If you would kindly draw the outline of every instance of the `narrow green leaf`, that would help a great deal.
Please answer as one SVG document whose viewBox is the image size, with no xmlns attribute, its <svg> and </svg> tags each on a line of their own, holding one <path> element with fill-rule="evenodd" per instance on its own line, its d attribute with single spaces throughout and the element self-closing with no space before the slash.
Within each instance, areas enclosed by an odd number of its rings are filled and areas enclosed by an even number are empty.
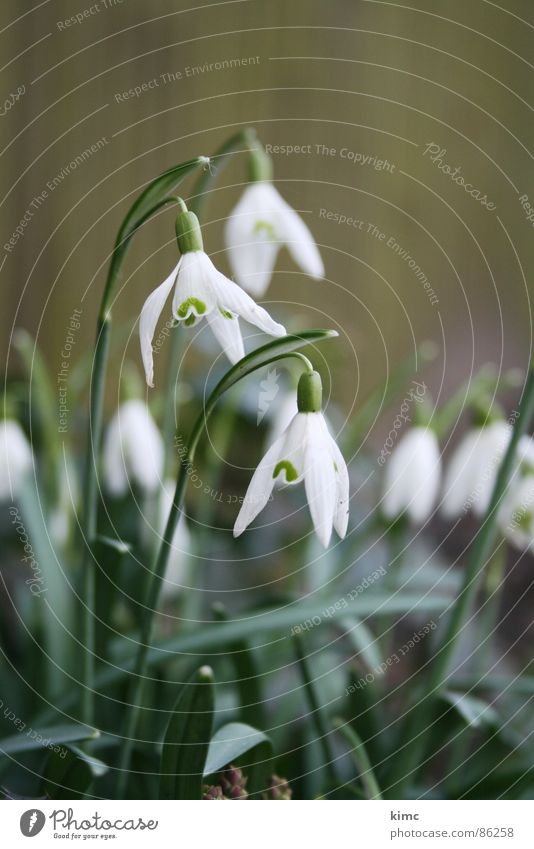
<svg viewBox="0 0 534 849">
<path fill-rule="evenodd" d="M 51 752 L 44 767 L 42 779 L 42 792 L 50 799 L 79 799 L 84 798 L 94 780 L 104 775 L 108 770 L 108 766 L 102 761 L 89 755 L 77 747 L 71 745 L 62 747 L 62 752 Z"/>
<path fill-rule="evenodd" d="M 304 603 L 297 601 L 282 607 L 251 613 L 231 622 L 205 623 L 202 629 L 166 638 L 153 646 L 148 653 L 148 664 L 154 666 L 166 662 L 178 654 L 185 654 L 220 651 L 225 653 L 226 647 L 239 640 L 278 632 L 282 638 L 290 636 L 292 629 L 318 617 L 321 622 L 316 627 L 331 622 L 339 616 L 354 613 L 361 619 L 386 613 L 393 615 L 431 613 L 444 611 L 450 603 L 450 598 L 436 594 L 427 597 L 399 592 L 392 597 L 381 594 L 372 594 L 369 590 L 363 595 L 349 601 L 342 611 L 336 611 L 327 617 L 322 616 L 324 610 L 336 604 L 339 598 L 324 600 L 320 603 Z M 101 692 L 128 674 L 135 664 L 130 647 L 122 640 L 116 643 L 113 665 L 97 674 L 96 687 Z M 75 697 L 70 694 L 65 698 L 57 700 L 58 707 L 65 709 L 74 703 Z"/>
<path fill-rule="evenodd" d="M 501 724 L 497 712 L 493 707 L 483 700 L 468 694 L 457 692 L 449 691 L 443 692 L 443 699 L 451 705 L 458 713 L 466 724 L 474 729 L 485 727 L 497 727 Z"/>
<path fill-rule="evenodd" d="M 366 624 L 365 624 L 355 617 L 344 617 L 340 623 L 345 632 L 347 638 L 351 643 L 353 647 L 369 669 L 370 670 L 376 669 L 380 667 L 383 661 L 383 655 L 380 649 L 380 644 Z"/>
<path fill-rule="evenodd" d="M 213 737 L 210 743 L 207 757 L 204 768 L 204 776 L 212 775 L 222 770 L 225 766 L 235 763 L 241 756 L 262 744 L 267 744 L 271 748 L 271 740 L 262 732 L 245 723 L 233 722 L 221 727 Z"/>
<path fill-rule="evenodd" d="M 47 518 L 43 513 L 44 508 L 34 480 L 27 478 L 19 490 L 18 498 L 24 531 L 31 545 L 36 567 L 32 569 L 28 585 L 35 598 L 44 628 L 45 647 L 50 659 L 47 668 L 49 695 L 56 695 L 64 684 L 63 670 L 69 669 L 69 652 L 72 648 L 72 634 L 74 630 L 73 614 L 75 607 L 74 595 L 65 574 L 65 564 L 59 560 L 58 551 L 55 547 L 47 526 Z"/>
<path fill-rule="evenodd" d="M 192 678 L 182 689 L 173 710 L 164 739 L 161 758 L 159 799 L 200 799 L 202 792 L 202 779 L 212 731 L 214 703 L 214 682 L 212 669 L 206 666 L 199 668 Z"/>
<path fill-rule="evenodd" d="M 203 208 L 212 186 L 230 159 L 230 154 L 237 153 L 240 149 L 246 150 L 255 142 L 256 134 L 254 128 L 245 128 L 240 130 L 223 143 L 210 158 L 210 167 L 201 172 L 192 189 L 192 199 L 188 207 L 200 217 Z"/>
<path fill-rule="evenodd" d="M 36 750 L 44 747 L 61 746 L 61 744 L 94 739 L 99 736 L 99 730 L 80 724 L 68 724 L 37 729 L 28 729 L 22 732 L 0 740 L 0 754 L 10 755 L 22 752 Z"/>
<path fill-rule="evenodd" d="M 133 204 L 124 220 L 120 232 L 124 235 L 135 229 L 153 207 L 173 191 L 186 176 L 198 167 L 209 167 L 210 158 L 206 156 L 199 156 L 176 165 L 162 173 L 149 184 Z"/>
<path fill-rule="evenodd" d="M 314 329 L 297 334 L 291 334 L 274 339 L 253 351 L 236 363 L 223 377 L 212 392 L 206 404 L 206 408 L 211 408 L 221 396 L 225 392 L 240 380 L 260 368 L 270 364 L 294 352 L 307 345 L 337 337 L 338 333 L 334 330 Z"/>
<path fill-rule="evenodd" d="M 264 725 L 263 704 L 263 698 L 260 677 L 254 653 L 249 646 L 246 640 L 239 640 L 228 646 L 227 655 L 235 669 L 236 685 L 239 691 L 241 706 L 241 715 L 245 722 L 251 725 Z M 227 621 L 228 613 L 222 604 L 218 603 L 213 608 L 216 618 L 222 622 Z"/>
<path fill-rule="evenodd" d="M 98 534 L 95 539 L 95 542 L 113 550 L 121 555 L 131 552 L 133 546 L 121 539 L 116 539 L 103 535 Z"/>
<path fill-rule="evenodd" d="M 359 736 L 353 727 L 341 719 L 336 719 L 333 724 L 335 729 L 341 733 L 348 743 L 351 748 L 351 754 L 360 775 L 360 779 L 365 790 L 368 799 L 381 799 L 382 795 L 364 746 Z"/>
</svg>

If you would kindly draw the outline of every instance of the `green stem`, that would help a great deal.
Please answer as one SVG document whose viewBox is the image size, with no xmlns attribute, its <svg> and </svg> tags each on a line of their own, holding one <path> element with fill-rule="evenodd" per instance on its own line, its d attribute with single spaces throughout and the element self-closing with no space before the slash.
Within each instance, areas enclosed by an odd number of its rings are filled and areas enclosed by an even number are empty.
<svg viewBox="0 0 534 849">
<path fill-rule="evenodd" d="M 170 330 L 170 350 L 167 365 L 165 388 L 162 434 L 163 436 L 165 457 L 164 468 L 164 479 L 172 474 L 174 465 L 174 440 L 177 424 L 176 420 L 177 398 L 176 388 L 178 377 L 177 373 L 178 363 L 184 342 L 183 328 L 178 324 Z"/>
<path fill-rule="evenodd" d="M 440 649 L 435 653 L 418 702 L 408 715 L 399 739 L 407 741 L 401 752 L 397 752 L 396 763 L 393 768 L 393 780 L 389 791 L 398 794 L 404 787 L 417 767 L 425 750 L 432 725 L 432 714 L 436 699 L 446 684 L 450 662 L 462 630 L 463 624 L 498 535 L 497 519 L 499 510 L 514 470 L 519 439 L 525 433 L 534 413 L 534 367 L 531 365 L 509 445 L 499 469 L 490 502 L 481 527 L 475 539 L 464 575 L 463 586 L 453 607 Z"/>
<path fill-rule="evenodd" d="M 339 731 L 345 738 L 351 747 L 351 753 L 356 766 L 360 774 L 360 779 L 365 790 L 367 799 L 382 799 L 382 794 L 364 745 L 361 739 L 352 726 L 347 723 L 342 719 L 335 719 L 333 724 L 335 729 Z"/>
<path fill-rule="evenodd" d="M 324 764 L 330 783 L 335 786 L 337 779 L 334 765 L 336 759 L 331 747 L 331 733 L 326 719 L 323 713 L 323 709 L 319 702 L 313 683 L 308 661 L 304 651 L 303 641 L 300 634 L 294 634 L 293 639 L 296 653 L 301 672 L 313 722 L 316 728 L 317 737 L 322 748 L 325 763 Z"/>
<path fill-rule="evenodd" d="M 290 346 L 302 345 L 319 339 L 337 335 L 328 331 L 307 331 L 299 336 L 287 336 L 268 343 L 242 359 L 227 372 L 212 391 L 194 425 L 187 443 L 185 454 L 181 456 L 173 502 L 159 548 L 150 572 L 148 595 L 142 617 L 140 638 L 134 665 L 130 707 L 119 767 L 120 773 L 117 784 L 117 798 L 123 798 L 128 780 L 128 773 L 142 703 L 144 680 L 147 669 L 147 656 L 152 640 L 155 618 L 162 582 L 165 572 L 174 534 L 176 529 L 187 485 L 189 470 L 193 463 L 197 445 L 215 405 L 224 392 L 245 377 L 268 364 L 296 354 Z"/>
<path fill-rule="evenodd" d="M 497 626 L 501 595 L 499 591 L 502 586 L 506 567 L 506 543 L 501 539 L 495 549 L 487 569 L 484 591 L 485 598 L 480 616 L 479 632 L 480 636 L 480 649 L 481 655 L 478 661 L 481 677 L 485 675 L 487 666 L 490 665 L 491 653 L 491 648 L 495 638 L 494 632 Z"/>
<path fill-rule="evenodd" d="M 98 506 L 97 493 L 97 477 L 96 470 L 102 433 L 103 403 L 111 321 L 107 318 L 98 321 L 93 372 L 91 378 L 89 433 L 84 481 L 83 502 L 85 509 L 82 528 L 84 537 L 83 544 L 82 572 L 83 588 L 83 640 L 84 646 L 82 708 L 82 720 L 92 726 L 94 717 L 95 627 L 94 619 L 95 597 L 95 568 L 93 560 L 93 545 L 96 534 Z"/>
<path fill-rule="evenodd" d="M 94 617 L 95 591 L 95 563 L 92 549 L 96 533 L 98 508 L 97 489 L 97 467 L 102 436 L 104 394 L 109 352 L 109 341 L 111 325 L 111 310 L 115 288 L 128 248 L 134 235 L 145 222 L 167 204 L 177 202 L 169 193 L 193 168 L 206 165 L 210 161 L 205 157 L 196 157 L 165 172 L 150 183 L 132 205 L 119 230 L 113 251 L 99 310 L 93 368 L 90 385 L 90 414 L 84 473 L 83 494 L 84 513 L 81 523 L 83 553 L 81 562 L 84 607 L 82 617 L 84 648 L 82 706 L 82 718 L 87 725 L 94 725 L 95 622 Z"/>
<path fill-rule="evenodd" d="M 246 128 L 240 130 L 221 145 L 210 159 L 212 169 L 207 169 L 200 174 L 193 188 L 189 207 L 199 218 L 207 199 L 211 184 L 214 182 L 230 159 L 230 155 L 239 151 L 240 146 L 247 150 L 251 150 L 256 140 L 256 134 L 254 128 Z"/>
</svg>

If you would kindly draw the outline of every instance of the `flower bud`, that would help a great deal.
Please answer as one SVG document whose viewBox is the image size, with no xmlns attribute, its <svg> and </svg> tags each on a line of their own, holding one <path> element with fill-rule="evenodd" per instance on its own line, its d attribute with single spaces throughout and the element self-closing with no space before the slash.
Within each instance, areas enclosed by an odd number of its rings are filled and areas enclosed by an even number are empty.
<svg viewBox="0 0 534 849">
<path fill-rule="evenodd" d="M 248 799 L 246 788 L 247 779 L 243 775 L 239 768 L 229 765 L 220 775 L 220 784 L 224 796 L 228 799 Z"/>
<path fill-rule="evenodd" d="M 206 785 L 203 787 L 203 791 L 202 800 L 225 800 L 225 796 L 223 794 L 222 789 L 220 785 L 214 785 L 210 786 Z"/>
<path fill-rule="evenodd" d="M 270 779 L 269 786 L 269 790 L 267 794 L 265 794 L 265 799 L 270 800 L 292 800 L 292 791 L 287 779 L 280 777 L 274 773 Z"/>
</svg>

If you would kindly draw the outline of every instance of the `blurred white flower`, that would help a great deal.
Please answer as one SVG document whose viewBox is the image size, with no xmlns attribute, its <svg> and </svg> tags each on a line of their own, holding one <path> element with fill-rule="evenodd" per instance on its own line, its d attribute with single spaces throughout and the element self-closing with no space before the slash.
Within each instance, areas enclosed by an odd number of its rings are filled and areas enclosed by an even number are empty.
<svg viewBox="0 0 534 849">
<path fill-rule="evenodd" d="M 28 441 L 20 425 L 14 420 L 6 419 L 0 422 L 0 502 L 16 497 L 24 478 L 32 464 L 32 452 Z"/>
<path fill-rule="evenodd" d="M 499 514 L 499 525 L 503 534 L 513 545 L 521 550 L 534 549 L 534 474 L 528 474 L 515 483 L 512 481 L 511 487 L 505 498 Z"/>
<path fill-rule="evenodd" d="M 441 462 L 439 445 L 435 432 L 430 428 L 418 426 L 412 428 L 402 437 L 385 467 L 384 491 L 381 509 L 387 518 L 394 519 L 405 513 L 415 523 L 422 523 L 431 515 L 438 495 L 441 478 Z"/>
<path fill-rule="evenodd" d="M 299 215 L 286 202 L 269 181 L 256 181 L 248 185 L 226 223 L 225 238 L 232 272 L 237 282 L 256 297 L 261 297 L 267 290 L 280 246 L 286 245 L 296 264 L 307 274 L 315 278 L 324 277 L 324 266 L 316 244 L 310 231 Z"/>
<path fill-rule="evenodd" d="M 287 484 L 296 484 L 304 480 L 307 499 L 316 533 L 324 547 L 328 547 L 333 526 L 341 538 L 345 537 L 348 521 L 349 478 L 346 464 L 337 445 L 329 432 L 322 412 L 297 412 L 284 432 L 269 449 L 254 472 L 234 527 L 234 537 L 240 536 L 268 502 L 276 481 L 280 479 Z"/>
<path fill-rule="evenodd" d="M 106 488 L 114 496 L 125 495 L 131 485 L 137 485 L 146 492 L 154 492 L 160 483 L 163 470 L 164 453 L 162 437 L 145 403 L 140 400 L 134 399 L 127 401 L 120 406 L 108 426 L 105 436 L 103 448 L 103 471 Z"/>
<path fill-rule="evenodd" d="M 500 464 L 511 437 L 512 430 L 509 424 L 503 420 L 497 420 L 486 426 L 475 428 L 467 432 L 452 455 L 447 467 L 444 482 L 441 509 L 446 518 L 454 518 L 471 508 L 476 516 L 481 517 L 487 510 Z"/>
<path fill-rule="evenodd" d="M 172 540 L 162 587 L 162 598 L 170 598 L 176 595 L 183 586 L 186 576 L 187 561 L 191 546 L 191 537 L 183 514 L 181 514 Z M 169 479 L 164 482 L 160 496 L 160 521 L 159 532 L 163 535 L 173 500 L 175 489 L 175 482 Z"/>
</svg>

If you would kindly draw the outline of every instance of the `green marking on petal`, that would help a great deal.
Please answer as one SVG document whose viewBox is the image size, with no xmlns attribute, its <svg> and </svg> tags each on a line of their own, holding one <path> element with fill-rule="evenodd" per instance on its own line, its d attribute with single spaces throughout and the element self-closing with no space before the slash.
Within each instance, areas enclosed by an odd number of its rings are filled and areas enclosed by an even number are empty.
<svg viewBox="0 0 534 849">
<path fill-rule="evenodd" d="M 229 311 L 224 309 L 223 307 L 219 306 L 218 308 L 221 315 L 225 318 L 230 320 L 234 318 L 234 315 Z"/>
<path fill-rule="evenodd" d="M 196 318 L 195 314 L 192 314 L 184 320 L 184 322 L 185 326 L 190 327 L 194 325 L 195 324 Z"/>
<path fill-rule="evenodd" d="M 335 461 L 334 460 L 334 464 L 333 462 L 335 472 L 338 473 L 339 471 L 338 467 Z"/>
<path fill-rule="evenodd" d="M 283 460 L 278 462 L 274 470 L 273 474 L 273 478 L 277 478 L 281 471 L 285 471 L 285 478 L 287 483 L 293 482 L 297 480 L 299 476 L 297 471 L 291 462 Z"/>
<path fill-rule="evenodd" d="M 273 226 L 269 221 L 259 220 L 255 222 L 253 230 L 254 233 L 258 235 L 262 234 L 264 232 L 267 237 L 271 240 L 275 240 L 276 236 L 275 231 Z"/>
<path fill-rule="evenodd" d="M 184 319 L 187 315 L 191 307 L 193 308 L 197 315 L 203 315 L 206 311 L 206 304 L 200 300 L 194 297 L 190 297 L 183 302 L 178 309 L 177 312 L 178 317 Z"/>
</svg>

